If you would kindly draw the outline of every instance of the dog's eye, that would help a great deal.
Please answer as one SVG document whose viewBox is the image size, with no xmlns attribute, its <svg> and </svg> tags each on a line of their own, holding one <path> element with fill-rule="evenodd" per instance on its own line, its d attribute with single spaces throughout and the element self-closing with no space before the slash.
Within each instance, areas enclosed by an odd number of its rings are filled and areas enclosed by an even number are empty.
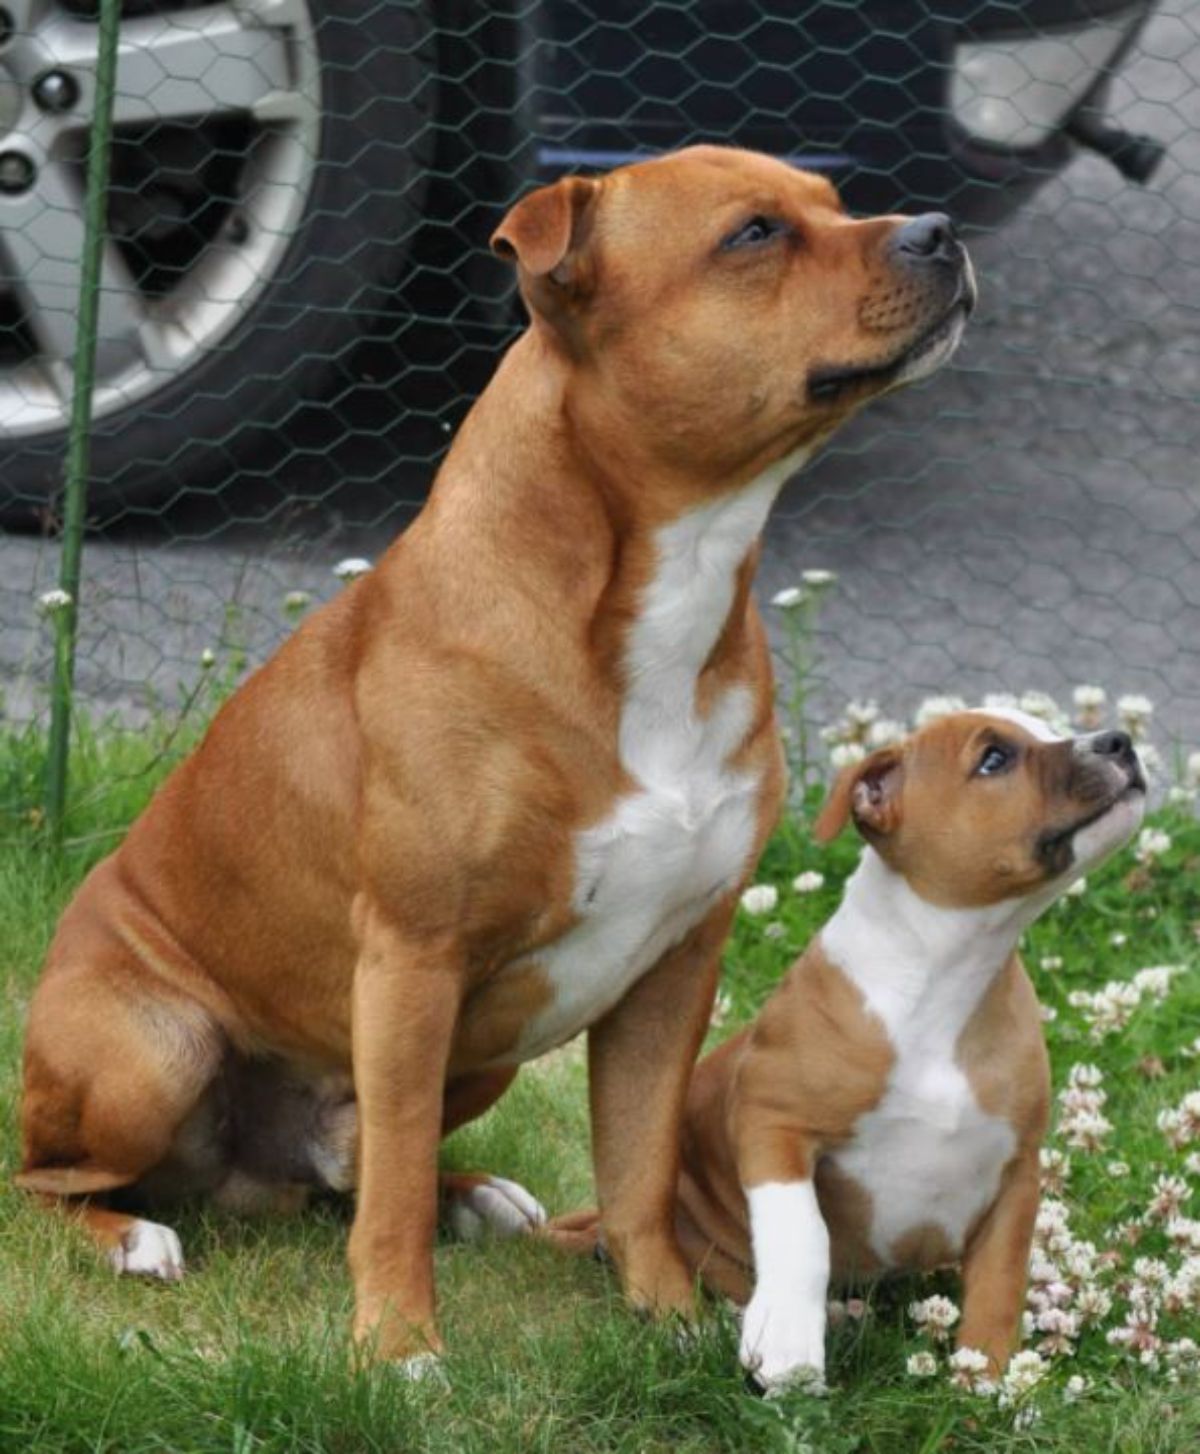
<svg viewBox="0 0 1200 1454">
<path fill-rule="evenodd" d="M 724 239 L 721 245 L 723 251 L 758 247 L 791 231 L 788 224 L 781 220 L 763 215 L 756 215 Z"/>
<path fill-rule="evenodd" d="M 1011 765 L 1012 755 L 1008 749 L 994 745 L 990 745 L 984 750 L 976 769 L 977 775 L 984 776 L 995 775 L 1003 771 Z"/>
</svg>

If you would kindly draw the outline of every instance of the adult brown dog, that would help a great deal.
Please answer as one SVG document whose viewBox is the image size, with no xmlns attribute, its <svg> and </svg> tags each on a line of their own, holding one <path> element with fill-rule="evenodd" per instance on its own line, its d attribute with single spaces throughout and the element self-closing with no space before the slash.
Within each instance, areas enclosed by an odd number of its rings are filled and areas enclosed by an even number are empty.
<svg viewBox="0 0 1200 1454">
<path fill-rule="evenodd" d="M 211 1191 L 239 1204 L 284 1183 L 358 1184 L 350 1248 L 358 1336 L 389 1358 L 436 1351 L 432 1260 L 440 1137 L 493 1103 L 524 1062 L 588 1027 L 595 1169 L 609 1245 L 631 1299 L 654 1310 L 687 1309 L 693 1284 L 672 1227 L 680 1119 L 734 905 L 775 818 L 783 786 L 767 644 L 750 593 L 759 533 L 778 489 L 827 435 L 873 394 L 929 372 L 952 353 L 975 294 L 968 261 L 945 217 L 848 219 L 828 182 L 756 154 L 702 147 L 590 180 L 571 178 L 524 198 L 495 232 L 493 247 L 515 261 L 532 320 L 464 424 L 422 514 L 371 573 L 313 616 L 220 712 L 201 746 L 168 780 L 117 852 L 90 875 L 63 917 L 30 1013 L 21 1186 L 69 1199 L 121 1269 L 177 1276 L 182 1263 L 174 1234 L 114 1206 L 112 1194 Z M 486 1184 L 522 1221 L 538 1217 L 518 1188 Z"/>
</svg>

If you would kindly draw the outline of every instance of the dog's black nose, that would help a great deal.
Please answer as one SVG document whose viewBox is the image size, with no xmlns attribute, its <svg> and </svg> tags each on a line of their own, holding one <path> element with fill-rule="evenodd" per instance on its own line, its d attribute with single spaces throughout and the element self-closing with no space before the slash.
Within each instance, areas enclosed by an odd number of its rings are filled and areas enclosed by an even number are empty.
<svg viewBox="0 0 1200 1454">
<path fill-rule="evenodd" d="M 1124 765 L 1137 761 L 1131 736 L 1124 731 L 1112 730 L 1096 733 L 1091 740 L 1092 750 L 1099 755 L 1112 758 Z"/>
<path fill-rule="evenodd" d="M 924 261 L 931 260 L 953 261 L 961 257 L 962 249 L 951 219 L 943 213 L 931 212 L 916 217 L 906 222 L 892 235 L 891 244 L 895 251 L 911 259 Z"/>
</svg>

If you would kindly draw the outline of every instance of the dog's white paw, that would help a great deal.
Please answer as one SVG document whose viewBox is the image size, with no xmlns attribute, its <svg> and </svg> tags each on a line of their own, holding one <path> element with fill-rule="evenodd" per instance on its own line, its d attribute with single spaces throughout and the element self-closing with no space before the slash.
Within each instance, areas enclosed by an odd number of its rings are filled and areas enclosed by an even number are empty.
<svg viewBox="0 0 1200 1454">
<path fill-rule="evenodd" d="M 486 1236 L 509 1238 L 527 1234 L 546 1223 L 547 1217 L 544 1207 L 523 1186 L 504 1178 L 487 1175 L 477 1183 L 451 1194 L 447 1210 L 447 1221 L 453 1233 L 463 1241 L 477 1241 Z"/>
<path fill-rule="evenodd" d="M 756 1294 L 744 1313 L 739 1359 L 756 1383 L 771 1397 L 796 1387 L 816 1395 L 827 1393 L 825 1381 L 825 1307 L 792 1298 L 787 1299 Z"/>
<path fill-rule="evenodd" d="M 167 1282 L 175 1282 L 183 1279 L 184 1263 L 180 1240 L 171 1228 L 138 1218 L 123 1235 L 120 1245 L 109 1252 L 110 1261 L 118 1273 L 154 1277 Z"/>
</svg>

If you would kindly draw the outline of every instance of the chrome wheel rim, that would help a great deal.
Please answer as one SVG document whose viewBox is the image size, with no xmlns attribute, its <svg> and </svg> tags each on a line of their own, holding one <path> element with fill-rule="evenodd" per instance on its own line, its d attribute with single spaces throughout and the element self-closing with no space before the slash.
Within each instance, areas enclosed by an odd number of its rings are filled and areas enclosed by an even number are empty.
<svg viewBox="0 0 1200 1454">
<path fill-rule="evenodd" d="M 114 175 L 101 280 L 94 416 L 102 417 L 166 388 L 203 360 L 242 320 L 282 265 L 308 201 L 319 160 L 322 92 L 313 25 L 305 0 L 240 0 L 235 4 L 173 6 L 168 2 L 122 20 L 114 113 Z M 0 359 L 0 435 L 28 437 L 64 428 L 70 404 L 83 224 L 83 172 L 99 35 L 81 0 L 8 0 L 0 5 L 0 301 L 6 346 Z M 174 149 L 174 191 L 153 188 L 155 148 Z M 224 181 L 219 196 L 188 185 L 213 173 L 214 164 Z M 198 149 L 216 161 L 187 170 L 187 149 Z M 121 184 L 125 163 L 136 184 Z"/>
</svg>

